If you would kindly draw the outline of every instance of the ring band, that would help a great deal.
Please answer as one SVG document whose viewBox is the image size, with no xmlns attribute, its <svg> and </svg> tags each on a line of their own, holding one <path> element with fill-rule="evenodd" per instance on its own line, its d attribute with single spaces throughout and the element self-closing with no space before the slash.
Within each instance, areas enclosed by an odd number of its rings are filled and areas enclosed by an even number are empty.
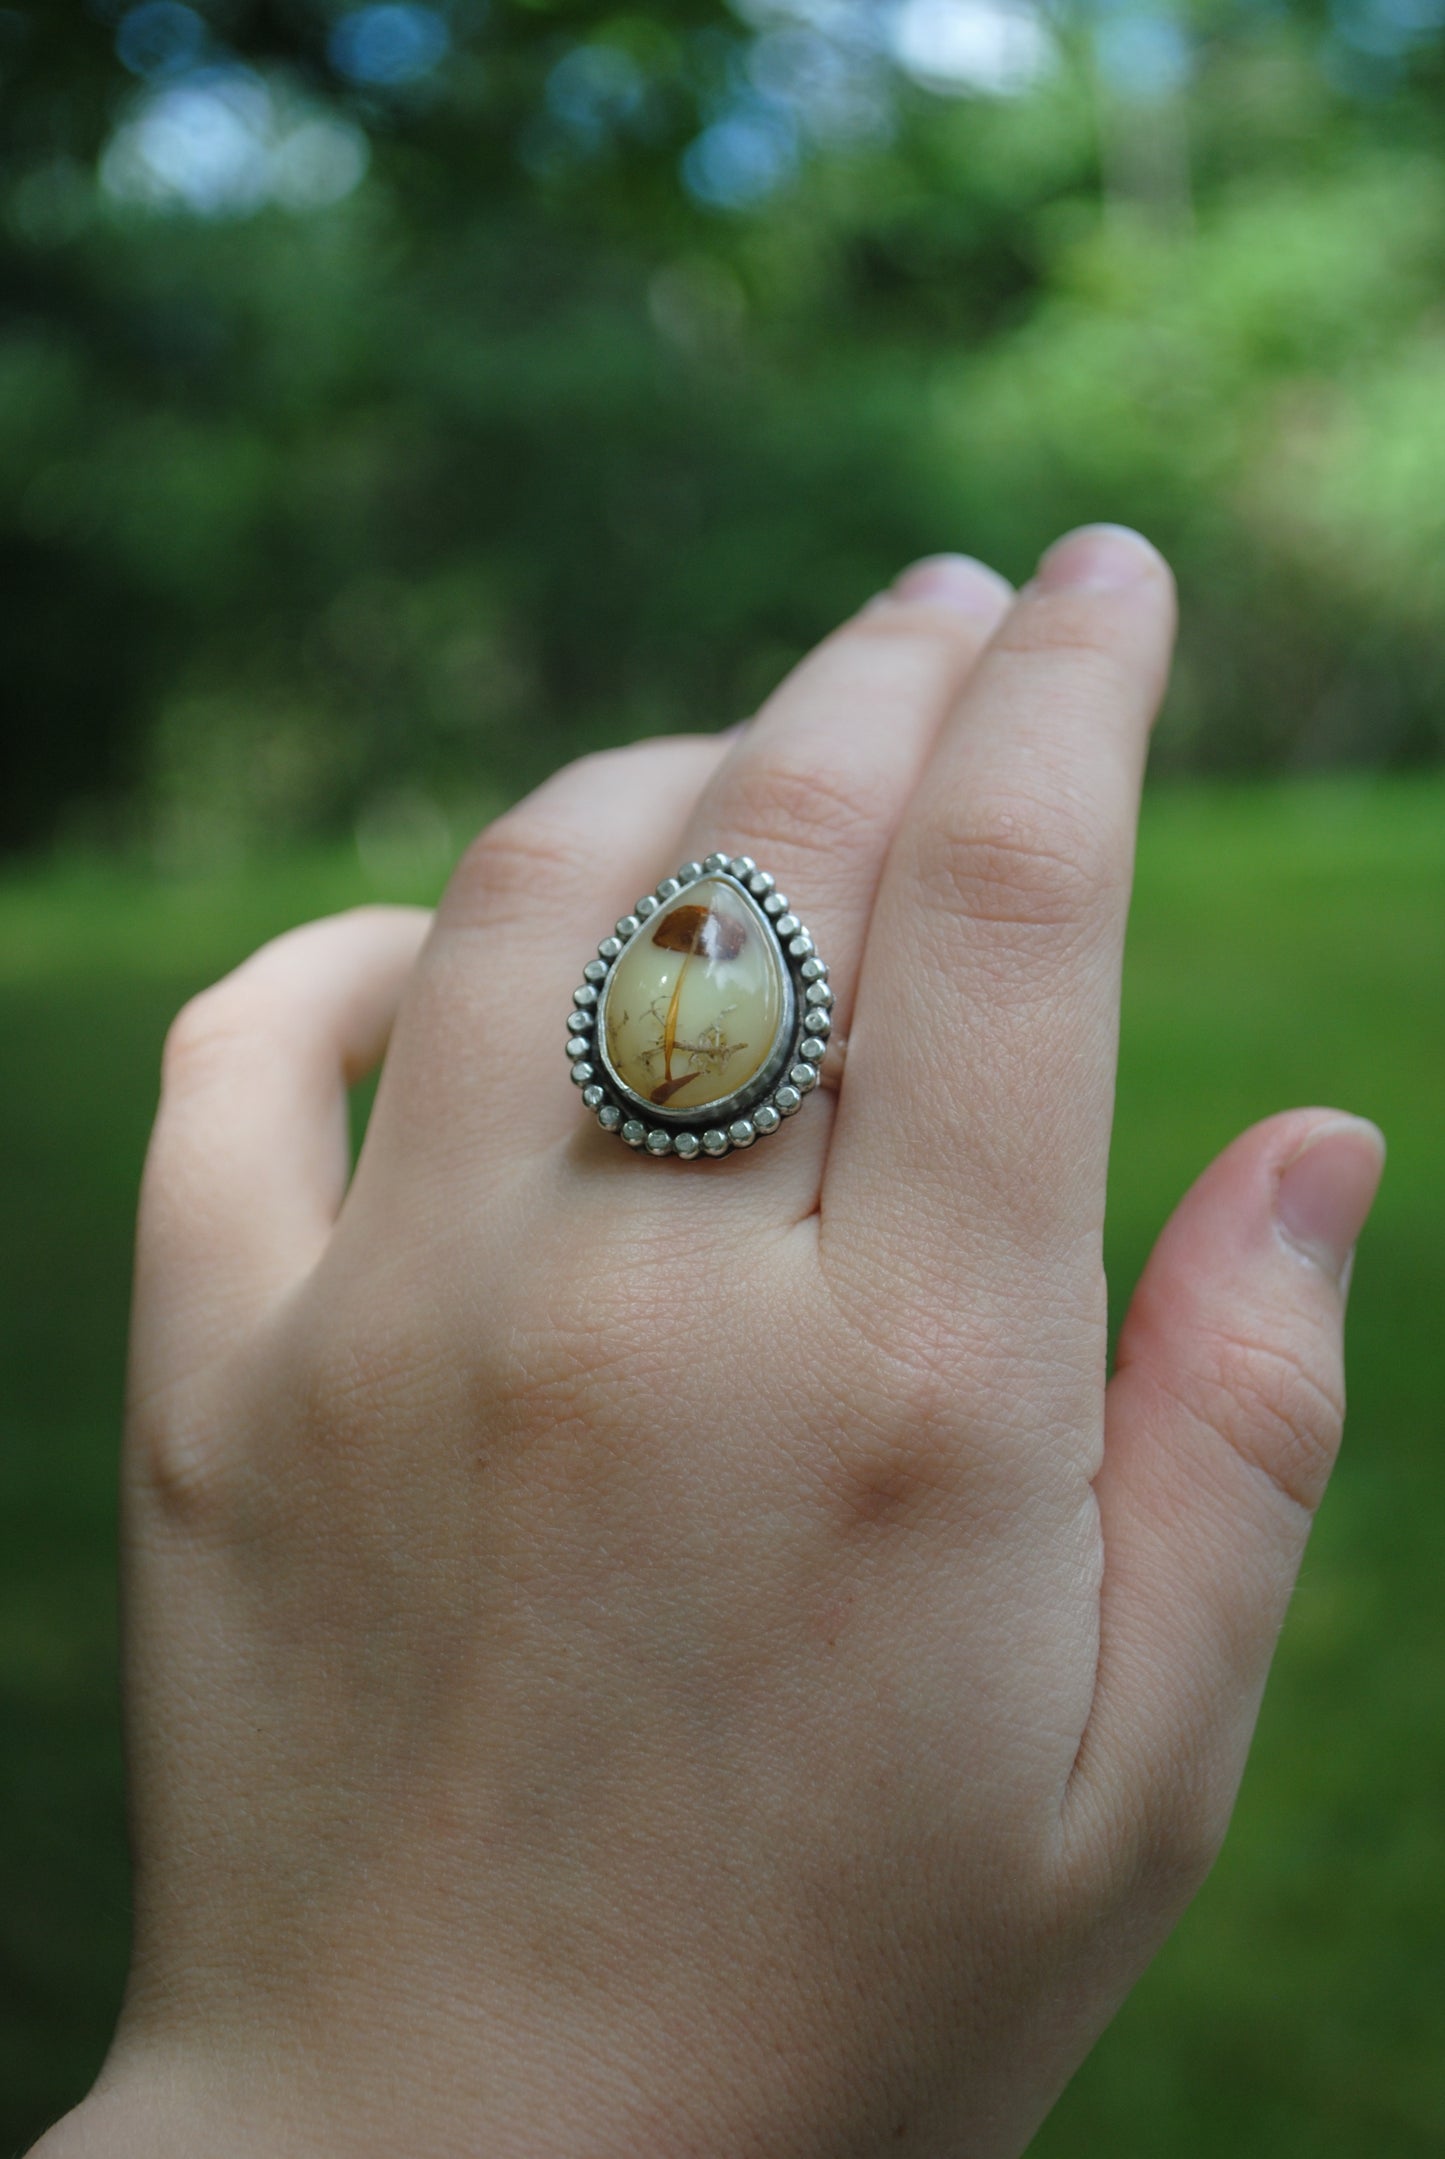
<svg viewBox="0 0 1445 2159">
<path fill-rule="evenodd" d="M 723 1157 L 777 1131 L 818 1085 L 835 1002 L 826 964 L 772 876 L 748 857 L 714 853 L 663 879 L 599 944 L 574 995 L 566 1045 L 572 1080 L 601 1127 L 638 1151 L 688 1160 Z"/>
</svg>

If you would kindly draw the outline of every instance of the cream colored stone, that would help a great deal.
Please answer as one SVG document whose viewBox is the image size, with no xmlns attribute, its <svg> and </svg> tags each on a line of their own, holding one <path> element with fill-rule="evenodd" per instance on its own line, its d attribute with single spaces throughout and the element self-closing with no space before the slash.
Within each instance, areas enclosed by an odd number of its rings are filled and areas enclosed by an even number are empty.
<svg viewBox="0 0 1445 2159">
<path fill-rule="evenodd" d="M 696 1115 L 738 1093 L 770 1062 L 790 1014 L 787 975 L 765 920 L 749 896 L 726 879 L 708 878 L 696 881 L 642 925 L 617 962 L 604 988 L 598 1029 L 614 1076 L 639 1099 L 665 1115 Z"/>
</svg>

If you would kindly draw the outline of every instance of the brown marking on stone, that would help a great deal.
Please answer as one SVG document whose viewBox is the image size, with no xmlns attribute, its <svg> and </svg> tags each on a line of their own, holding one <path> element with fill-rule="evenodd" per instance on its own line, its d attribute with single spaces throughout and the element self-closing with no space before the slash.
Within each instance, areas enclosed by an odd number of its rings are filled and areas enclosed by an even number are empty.
<svg viewBox="0 0 1445 2159">
<path fill-rule="evenodd" d="M 747 943 L 747 928 L 743 922 L 719 914 L 699 903 L 675 907 L 659 922 L 652 934 L 652 942 L 663 949 L 683 952 L 691 956 L 702 956 L 710 961 L 735 959 Z"/>
</svg>

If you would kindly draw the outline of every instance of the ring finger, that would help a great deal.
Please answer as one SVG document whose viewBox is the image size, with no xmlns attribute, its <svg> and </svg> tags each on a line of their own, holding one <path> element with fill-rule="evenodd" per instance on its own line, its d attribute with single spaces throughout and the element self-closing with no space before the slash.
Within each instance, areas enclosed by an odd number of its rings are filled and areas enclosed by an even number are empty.
<svg viewBox="0 0 1445 2159">
<path fill-rule="evenodd" d="M 812 934 L 835 988 L 835 1042 L 845 1044 L 854 988 L 873 901 L 893 834 L 915 788 L 932 744 L 983 646 L 1006 611 L 1012 592 L 1001 576 L 966 557 L 938 557 L 917 565 L 810 655 L 770 699 L 705 785 L 680 840 L 681 857 L 703 859 L 712 851 L 752 857 L 771 875 Z M 815 1148 L 786 1150 L 804 1183 L 816 1180 L 825 1126 L 809 1118 Z M 823 1068 L 825 1081 L 841 1061 L 836 1048 Z"/>
</svg>

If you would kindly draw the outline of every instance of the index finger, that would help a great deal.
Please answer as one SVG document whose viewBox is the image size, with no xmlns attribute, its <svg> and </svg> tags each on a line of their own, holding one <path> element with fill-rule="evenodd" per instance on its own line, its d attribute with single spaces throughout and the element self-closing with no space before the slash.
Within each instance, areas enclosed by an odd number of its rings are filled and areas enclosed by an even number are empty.
<svg viewBox="0 0 1445 2159">
<path fill-rule="evenodd" d="M 1100 1253 L 1116 1052 L 1120 974 L 1139 795 L 1150 727 L 1165 683 L 1174 619 L 1173 584 L 1163 560 L 1140 536 L 1107 526 L 1073 533 L 1048 553 L 969 678 L 892 846 L 869 934 L 823 1203 L 823 1240 L 846 1271 L 862 1222 L 890 1254 L 890 1268 L 936 1304 L 940 1288 L 968 1287 L 981 1317 L 995 1298 L 1009 1317 L 1022 1296 L 1073 1300 L 1088 1269 L 1086 1307 L 1102 1321 Z"/>
</svg>

